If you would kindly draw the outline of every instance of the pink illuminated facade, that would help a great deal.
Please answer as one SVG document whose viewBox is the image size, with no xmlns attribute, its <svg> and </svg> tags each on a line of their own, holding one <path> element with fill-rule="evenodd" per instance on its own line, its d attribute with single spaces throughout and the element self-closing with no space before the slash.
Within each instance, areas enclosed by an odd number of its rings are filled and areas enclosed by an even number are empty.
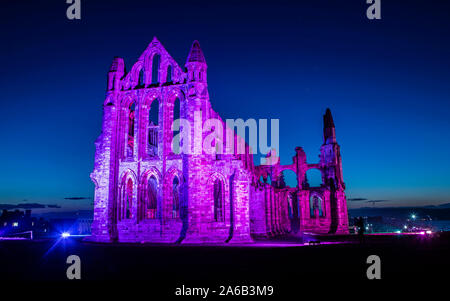
<svg viewBox="0 0 450 301">
<path fill-rule="evenodd" d="M 244 154 L 212 154 L 199 151 L 179 154 L 172 149 L 172 142 L 178 131 L 173 129 L 173 120 L 180 118 L 193 121 L 196 113 L 200 112 L 202 122 L 211 118 L 222 119 L 211 107 L 207 84 L 207 65 L 198 41 L 193 43 L 184 68 L 180 67 L 155 37 L 130 70 L 126 73 L 123 59 L 115 57 L 108 73 L 107 93 L 103 108 L 103 123 L 102 132 L 96 142 L 95 168 L 90 177 L 95 184 L 94 217 L 91 239 L 95 241 L 112 242 L 191 242 L 195 243 L 252 242 L 255 237 L 307 232 L 324 233 L 348 233 L 348 221 L 340 152 L 336 139 L 334 123 L 329 109 L 324 116 L 324 142 L 320 150 L 320 161 L 314 164 L 308 164 L 302 147 L 296 147 L 292 165 L 280 165 L 278 159 L 274 164 L 255 166 L 247 145 Z M 309 187 L 305 173 L 310 169 L 317 169 L 321 171 L 323 184 L 319 187 Z M 287 187 L 281 175 L 284 170 L 292 170 L 297 176 L 297 187 Z M 242 139 L 224 125 L 225 137 L 231 137 L 236 142 Z M 201 131 L 194 126 L 190 129 L 193 140 L 205 138 L 206 133 L 196 136 L 195 131 Z"/>
</svg>

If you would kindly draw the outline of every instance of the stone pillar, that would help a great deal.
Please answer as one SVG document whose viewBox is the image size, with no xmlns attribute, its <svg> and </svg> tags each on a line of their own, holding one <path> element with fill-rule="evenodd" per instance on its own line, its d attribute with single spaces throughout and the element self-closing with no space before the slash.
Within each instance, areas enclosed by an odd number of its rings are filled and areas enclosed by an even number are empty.
<svg viewBox="0 0 450 301">
<path fill-rule="evenodd" d="M 250 179 L 248 175 L 241 171 L 240 172 L 236 171 L 234 175 L 231 189 L 233 190 L 233 200 L 232 198 L 233 206 L 233 215 L 234 219 L 233 230 L 233 234 L 232 239 L 228 242 L 233 243 L 239 243 L 252 242 L 252 239 L 250 235 Z"/>
<path fill-rule="evenodd" d="M 95 184 L 94 207 L 94 219 L 92 225 L 92 235 L 90 239 L 96 241 L 102 241 L 107 242 L 115 239 L 116 233 L 115 225 L 116 217 L 116 203 L 117 177 L 116 164 L 118 159 L 116 155 L 118 113 L 119 109 L 114 104 L 112 101 L 104 106 L 102 133 L 98 138 L 96 142 L 96 150 L 94 171 L 90 175 Z"/>
<path fill-rule="evenodd" d="M 310 230 L 308 229 L 310 217 L 309 198 L 309 191 L 305 190 L 301 190 L 298 192 L 300 211 L 300 231 Z"/>
</svg>

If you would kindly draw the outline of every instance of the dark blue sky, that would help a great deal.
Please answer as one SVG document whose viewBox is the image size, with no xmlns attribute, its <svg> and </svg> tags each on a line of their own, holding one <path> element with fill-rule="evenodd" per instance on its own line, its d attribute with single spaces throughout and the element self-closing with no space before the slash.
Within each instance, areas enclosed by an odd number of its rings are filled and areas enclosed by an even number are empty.
<svg viewBox="0 0 450 301">
<path fill-rule="evenodd" d="M 192 42 L 199 39 L 207 60 L 209 89 L 213 106 L 225 118 L 280 118 L 282 163 L 289 164 L 296 146 L 303 146 L 310 162 L 316 162 L 322 140 L 322 115 L 328 106 L 332 109 L 343 160 L 343 168 L 348 197 L 383 201 L 378 206 L 422 205 L 449 202 L 450 196 L 450 134 L 450 4 L 445 0 L 401 1 L 382 0 L 382 20 L 370 21 L 366 18 L 366 0 L 326 1 L 321 0 L 293 1 L 251 1 L 181 1 L 82 1 L 82 21 L 69 21 L 65 14 L 67 6 L 64 0 L 44 1 L 9 1 L 1 2 L 0 35 L 1 74 L 0 122 L 1 144 L 0 203 L 28 202 L 61 205 L 61 210 L 88 209 L 92 200 L 64 200 L 68 197 L 93 197 L 93 185 L 89 178 L 94 159 L 94 142 L 100 132 L 107 71 L 114 56 L 123 56 L 129 69 L 155 35 L 182 67 Z M 349 201 L 349 207 L 367 206 L 366 201 Z"/>
</svg>

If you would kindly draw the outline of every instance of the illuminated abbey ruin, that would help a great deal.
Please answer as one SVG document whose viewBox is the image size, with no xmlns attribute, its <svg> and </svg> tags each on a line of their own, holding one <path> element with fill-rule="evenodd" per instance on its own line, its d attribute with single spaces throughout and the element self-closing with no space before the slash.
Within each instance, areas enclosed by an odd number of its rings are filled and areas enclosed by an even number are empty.
<svg viewBox="0 0 450 301">
<path fill-rule="evenodd" d="M 224 139 L 232 139 L 235 152 L 230 153 L 198 151 L 177 153 L 172 146 L 174 138 L 184 129 L 173 125 L 173 121 L 179 118 L 191 121 L 200 113 L 202 123 L 210 118 L 221 119 L 211 106 L 207 85 L 207 64 L 198 41 L 193 43 L 184 68 L 180 67 L 155 37 L 128 73 L 122 58 L 115 58 L 108 73 L 107 91 L 103 109 L 103 123 L 102 132 L 96 142 L 95 168 L 90 177 L 95 184 L 94 217 L 91 240 L 110 242 L 189 242 L 198 243 L 251 242 L 255 237 L 307 232 L 324 233 L 348 233 L 348 221 L 340 152 L 331 111 L 327 109 L 324 117 L 324 142 L 320 149 L 320 161 L 310 165 L 302 148 L 296 147 L 291 165 L 280 165 L 279 160 L 267 159 L 269 164 L 255 166 L 250 147 L 223 122 Z M 323 184 L 319 187 L 310 187 L 305 174 L 310 169 L 321 170 Z M 287 187 L 281 174 L 285 169 L 296 173 L 297 187 Z M 194 149 L 196 140 L 203 140 L 207 134 L 194 125 L 190 130 Z M 236 152 L 238 145 L 245 145 L 242 153 Z"/>
</svg>

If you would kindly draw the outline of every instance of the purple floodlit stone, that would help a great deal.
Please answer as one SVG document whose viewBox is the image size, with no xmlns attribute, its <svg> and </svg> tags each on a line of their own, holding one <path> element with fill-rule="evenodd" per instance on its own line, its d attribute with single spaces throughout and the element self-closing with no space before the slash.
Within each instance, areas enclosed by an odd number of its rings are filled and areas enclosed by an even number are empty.
<svg viewBox="0 0 450 301">
<path fill-rule="evenodd" d="M 292 165 L 280 165 L 279 160 L 272 165 L 255 166 L 252 155 L 246 145 L 244 154 L 209 154 L 194 148 L 207 134 L 193 134 L 199 128 L 194 122 L 195 112 L 201 112 L 202 121 L 215 117 L 223 124 L 224 140 L 232 138 L 235 142 L 243 140 L 231 131 L 211 107 L 207 85 L 207 64 L 199 43 L 194 41 L 184 68 L 180 67 L 155 37 L 129 72 L 125 71 L 124 59 L 115 57 L 108 73 L 107 91 L 103 109 L 103 131 L 96 141 L 95 168 L 90 177 L 95 184 L 94 217 L 91 240 L 129 242 L 240 243 L 252 242 L 252 235 L 269 237 L 289 233 L 301 233 L 305 231 L 317 233 L 348 233 L 348 218 L 340 152 L 340 148 L 336 141 L 334 122 L 329 108 L 324 115 L 324 142 L 320 150 L 320 161 L 315 164 L 307 164 L 305 151 L 300 147 L 296 147 Z M 190 129 L 194 150 L 190 153 L 177 154 L 172 149 L 172 122 L 177 113 L 194 125 Z M 309 187 L 306 177 L 307 169 L 317 169 L 321 171 L 323 183 L 320 187 Z M 297 174 L 297 187 L 287 187 L 281 175 L 284 170 L 291 170 Z"/>
</svg>

